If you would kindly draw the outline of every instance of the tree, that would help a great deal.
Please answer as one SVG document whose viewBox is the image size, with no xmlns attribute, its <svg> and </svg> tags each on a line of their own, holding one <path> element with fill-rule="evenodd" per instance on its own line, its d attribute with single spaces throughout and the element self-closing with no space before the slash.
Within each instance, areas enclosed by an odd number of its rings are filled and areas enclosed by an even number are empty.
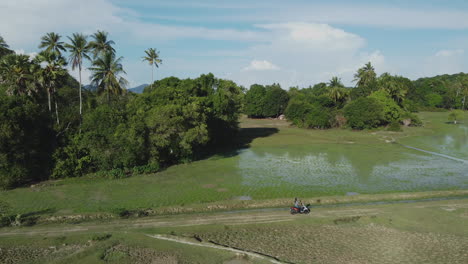
<svg viewBox="0 0 468 264">
<path fill-rule="evenodd" d="M 119 95 L 124 92 L 123 88 L 127 85 L 128 81 L 119 75 L 121 74 L 125 74 L 121 63 L 122 57 L 116 58 L 115 54 L 109 51 L 103 55 L 92 62 L 92 67 L 88 68 L 93 72 L 91 77 L 92 79 L 92 83 L 98 87 L 98 93 L 107 92 L 108 103 L 110 100 L 110 94 L 115 94 Z"/>
<path fill-rule="evenodd" d="M 263 99 L 263 103 L 262 116 L 267 117 L 277 117 L 281 114 L 283 114 L 287 106 L 289 99 L 288 93 L 281 88 L 279 84 L 274 84 L 265 87 L 265 94 Z"/>
<path fill-rule="evenodd" d="M 81 73 L 83 61 L 85 59 L 91 60 L 88 54 L 90 50 L 89 46 L 87 44 L 87 38 L 85 35 L 78 33 L 74 33 L 72 38 L 68 37 L 71 43 L 69 45 L 68 43 L 64 46 L 70 51 L 69 61 L 71 64 L 73 70 L 78 67 L 79 71 L 79 85 L 80 85 L 79 89 L 80 107 L 79 109 L 80 117 L 82 116 L 82 94 L 81 90 L 82 88 Z"/>
<path fill-rule="evenodd" d="M 113 40 L 108 40 L 108 33 L 104 31 L 99 31 L 99 30 L 90 37 L 94 40 L 89 42 L 89 47 L 93 55 L 94 60 L 95 59 L 99 56 L 106 54 L 108 52 L 115 53 L 115 49 L 111 46 L 115 44 Z"/>
<path fill-rule="evenodd" d="M 382 122 L 385 123 L 390 123 L 394 121 L 398 121 L 404 114 L 404 112 L 402 108 L 392 99 L 389 93 L 385 90 L 378 90 L 380 91 L 373 92 L 369 97 L 369 98 L 373 98 L 380 102 L 380 103 L 383 107 L 384 118 L 383 118 Z"/>
<path fill-rule="evenodd" d="M 6 83 L 8 87 L 7 93 L 11 95 L 28 95 L 30 96 L 37 92 L 36 88 L 32 81 L 33 81 L 33 75 L 32 73 L 35 65 L 29 60 L 29 56 L 25 55 L 10 54 L 0 59 L 0 74 L 2 81 Z"/>
<path fill-rule="evenodd" d="M 352 128 L 357 129 L 365 129 L 372 128 L 376 127 L 380 125 L 384 119 L 384 110 L 382 105 L 377 99 L 369 97 L 362 97 L 354 100 L 345 106 L 344 110 L 344 114 L 347 120 L 347 124 Z"/>
<path fill-rule="evenodd" d="M 335 76 L 328 82 L 328 86 L 331 87 L 344 87 L 344 86 L 341 81 L 341 79 Z"/>
<path fill-rule="evenodd" d="M 400 105 L 402 105 L 403 101 L 407 94 L 411 83 L 409 79 L 403 77 L 397 76 L 393 76 L 388 73 L 384 73 L 377 79 L 377 85 L 379 89 L 384 90 L 388 93 L 393 100 Z"/>
<path fill-rule="evenodd" d="M 38 54 L 35 59 L 39 63 L 45 63 L 44 68 L 40 68 L 37 72 L 38 77 L 37 79 L 41 85 L 47 91 L 48 99 L 48 107 L 51 112 L 51 97 L 54 97 L 55 104 L 56 120 L 58 125 L 60 123 L 58 113 L 58 107 L 57 100 L 55 96 L 56 91 L 59 77 L 65 76 L 66 72 L 64 68 L 66 66 L 66 62 L 64 58 L 58 53 L 51 51 L 46 50 Z"/>
<path fill-rule="evenodd" d="M 46 112 L 44 107 L 40 107 L 32 98 L 24 96 L 7 96 L 1 93 L 0 95 L 0 188 L 11 188 L 29 182 L 46 179 L 51 165 L 51 156 L 55 141 L 55 136 L 50 125 L 51 124 L 50 115 Z"/>
<path fill-rule="evenodd" d="M 250 117 L 263 117 L 264 99 L 266 93 L 266 89 L 263 85 L 253 84 L 247 92 L 245 96 L 245 108 L 244 110 L 246 115 Z"/>
<path fill-rule="evenodd" d="M 454 122 L 452 123 L 457 124 L 457 123 L 461 118 L 462 120 L 463 115 L 463 111 L 459 110 L 454 110 L 452 111 L 451 111 L 448 117 L 449 121 Z"/>
<path fill-rule="evenodd" d="M 368 62 L 364 67 L 360 68 L 354 76 L 354 80 L 356 83 L 356 88 L 354 89 L 354 93 L 355 97 L 359 97 L 366 96 L 370 95 L 371 92 L 375 90 L 376 75 L 374 67 L 372 66 L 370 62 Z"/>
<path fill-rule="evenodd" d="M 61 36 L 58 34 L 53 32 L 49 32 L 41 38 L 41 42 L 39 46 L 41 49 L 45 48 L 45 51 L 49 52 L 53 52 L 60 56 L 61 52 L 62 51 L 66 51 L 65 47 L 64 46 L 64 42 L 60 41 Z"/>
<path fill-rule="evenodd" d="M 0 57 L 5 56 L 5 55 L 13 53 L 14 52 L 10 50 L 8 44 L 7 44 L 2 36 L 0 36 Z"/>
<path fill-rule="evenodd" d="M 349 90 L 346 88 L 345 88 L 334 86 L 335 87 L 330 87 L 328 90 L 328 96 L 335 104 L 336 105 L 341 102 L 345 102 L 348 99 L 349 95 Z"/>
<path fill-rule="evenodd" d="M 154 66 L 156 66 L 158 68 L 162 61 L 159 57 L 159 51 L 153 48 L 149 48 L 148 50 L 145 50 L 146 56 L 142 57 L 143 61 L 146 61 L 151 65 L 152 69 L 152 85 L 154 81 L 153 73 L 154 71 Z"/>
</svg>

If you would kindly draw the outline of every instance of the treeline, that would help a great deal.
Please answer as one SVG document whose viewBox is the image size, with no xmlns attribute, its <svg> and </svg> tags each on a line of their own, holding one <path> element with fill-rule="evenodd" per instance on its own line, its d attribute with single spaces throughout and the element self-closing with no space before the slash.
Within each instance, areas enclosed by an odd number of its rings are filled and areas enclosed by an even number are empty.
<svg viewBox="0 0 468 264">
<path fill-rule="evenodd" d="M 334 127 L 350 127 L 354 129 L 368 129 L 386 125 L 391 130 L 400 130 L 400 125 L 409 125 L 418 126 L 422 123 L 414 113 L 421 110 L 434 110 L 438 108 L 467 110 L 468 104 L 465 100 L 468 96 L 468 74 L 443 75 L 430 78 L 424 78 L 412 81 L 407 78 L 386 73 L 377 76 L 374 67 L 369 63 L 357 70 L 354 80 L 357 86 L 351 88 L 344 86 L 338 77 L 334 77 L 327 83 L 320 83 L 308 88 L 300 89 L 292 86 L 287 93 L 276 84 L 270 86 L 252 85 L 245 95 L 245 113 L 251 117 L 277 117 L 282 114 L 295 125 L 299 127 L 324 129 Z"/>
<path fill-rule="evenodd" d="M 203 75 L 196 79 L 182 80 L 172 77 L 155 82 L 144 90 L 143 94 L 126 93 L 123 67 L 112 46 L 113 42 L 107 39 L 107 33 L 99 32 L 92 36 L 92 41 L 88 42 L 86 35 L 76 34 L 69 38 L 70 43 L 62 43 L 58 34 L 49 33 L 42 39 L 40 47 L 44 49 L 34 58 L 13 53 L 4 41 L 0 40 L 0 188 L 10 188 L 42 180 L 79 176 L 91 173 L 116 178 L 129 176 L 133 173 L 156 172 L 162 167 L 195 159 L 208 152 L 210 147 L 221 142 L 227 142 L 235 136 L 243 97 L 242 89 L 233 82 L 216 78 L 211 74 Z M 81 85 L 65 69 L 67 62 L 79 69 L 83 68 L 85 57 L 89 62 L 92 75 L 92 84 L 98 87 L 97 92 L 80 89 Z M 143 59 L 153 65 L 161 63 L 158 53 L 153 49 L 148 49 Z M 70 55 L 68 61 L 64 57 L 65 51 Z"/>
</svg>

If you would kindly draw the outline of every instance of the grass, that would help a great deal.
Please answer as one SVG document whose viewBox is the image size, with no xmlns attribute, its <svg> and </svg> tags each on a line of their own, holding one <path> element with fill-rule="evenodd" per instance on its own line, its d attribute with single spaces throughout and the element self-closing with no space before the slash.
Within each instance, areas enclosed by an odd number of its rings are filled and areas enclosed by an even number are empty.
<svg viewBox="0 0 468 264">
<path fill-rule="evenodd" d="M 431 141 L 424 137 L 432 135 L 443 135 L 453 130 L 455 126 L 444 123 L 448 113 L 420 113 L 426 127 L 419 128 L 404 128 L 403 132 L 396 133 L 380 130 L 364 131 L 360 132 L 342 129 L 320 130 L 309 130 L 292 127 L 285 121 L 273 120 L 257 120 L 242 118 L 241 123 L 241 137 L 245 137 L 249 147 L 245 149 L 218 154 L 203 160 L 171 167 L 157 174 L 137 176 L 125 179 L 115 180 L 100 179 L 89 176 L 45 182 L 32 188 L 28 187 L 0 192 L 0 201 L 9 205 L 11 214 L 23 213 L 57 215 L 110 213 L 125 209 L 129 210 L 141 208 L 201 208 L 210 205 L 223 204 L 236 209 L 248 202 L 238 200 L 252 198 L 255 202 L 283 198 L 304 197 L 343 196 L 350 192 L 365 194 L 383 194 L 399 192 L 433 191 L 444 190 L 454 191 L 466 189 L 468 182 L 466 178 L 466 164 L 459 163 L 412 150 L 390 143 L 393 139 L 406 144 L 414 143 L 430 145 Z"/>
<path fill-rule="evenodd" d="M 257 252 L 276 257 L 283 261 L 298 263 L 466 263 L 468 259 L 468 230 L 466 220 L 468 216 L 468 201 L 464 199 L 458 200 L 379 205 L 353 206 L 338 208 L 314 208 L 310 215 L 289 215 L 287 210 L 275 212 L 241 212 L 235 215 L 225 214 L 170 216 L 163 218 L 156 218 L 154 227 L 133 225 L 135 221 L 119 220 L 119 227 L 112 227 L 112 222 L 101 224 L 101 228 L 91 228 L 94 224 L 76 226 L 89 228 L 76 232 L 66 232 L 74 226 L 52 226 L 49 234 L 32 235 L 27 231 L 44 230 L 43 227 L 13 229 L 24 233 L 0 237 L 0 262 L 5 263 L 148 263 L 152 261 L 156 263 L 208 263 L 269 263 L 263 260 L 249 257 L 237 256 L 233 253 L 222 250 L 187 245 L 155 239 L 147 236 L 157 234 L 196 242 L 194 236 L 206 243 L 210 241 L 251 252 Z M 157 223 L 174 223 L 178 221 L 178 225 L 161 227 Z M 201 219 L 209 220 L 206 224 L 197 224 Z M 55 232 L 53 227 L 62 228 L 63 232 Z M 150 223 L 152 219 L 148 218 L 140 223 Z M 230 216 L 231 222 L 224 220 Z"/>
</svg>

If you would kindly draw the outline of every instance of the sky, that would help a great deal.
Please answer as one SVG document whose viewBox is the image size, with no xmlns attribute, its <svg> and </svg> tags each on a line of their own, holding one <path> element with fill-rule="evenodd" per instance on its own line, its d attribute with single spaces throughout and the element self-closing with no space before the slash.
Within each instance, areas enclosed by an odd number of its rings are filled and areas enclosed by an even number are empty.
<svg viewBox="0 0 468 264">
<path fill-rule="evenodd" d="M 48 32 L 56 32 L 63 36 L 63 42 L 76 31 L 89 35 L 99 30 L 108 31 L 110 39 L 116 42 L 117 55 L 123 57 L 123 64 L 130 87 L 151 82 L 151 67 L 141 60 L 147 48 L 157 48 L 163 62 L 155 72 L 155 80 L 171 76 L 182 78 L 194 78 L 202 74 L 211 72 L 220 78 L 232 80 L 246 87 L 254 83 L 265 84 L 280 83 L 285 90 L 292 86 L 305 87 L 330 80 L 334 76 L 338 76 L 347 86 L 354 86 L 353 74 L 369 60 L 379 74 L 386 72 L 414 79 L 442 74 L 450 74 L 468 71 L 468 0 L 394 0 L 380 1 L 374 0 L 336 1 L 293 0 L 287 1 L 239 0 L 233 1 L 213 0 L 171 1 L 147 0 L 0 0 L 0 34 L 14 51 L 34 56 L 37 52 L 41 36 Z M 84 83 L 89 83 L 90 71 L 82 72 Z M 79 76 L 74 70 L 72 76 Z"/>
</svg>

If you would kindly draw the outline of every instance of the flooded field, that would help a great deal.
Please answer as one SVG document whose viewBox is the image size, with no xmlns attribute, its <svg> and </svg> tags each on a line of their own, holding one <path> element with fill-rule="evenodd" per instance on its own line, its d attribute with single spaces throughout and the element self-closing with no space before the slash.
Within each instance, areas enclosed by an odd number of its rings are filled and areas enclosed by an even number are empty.
<svg viewBox="0 0 468 264">
<path fill-rule="evenodd" d="M 293 147 L 265 145 L 242 150 L 239 154 L 239 172 L 242 178 L 242 184 L 253 189 L 289 186 L 303 193 L 334 193 L 344 195 L 348 193 L 370 193 L 410 191 L 422 191 L 456 189 L 468 189 L 468 119 L 458 125 L 449 124 L 445 122 L 447 113 L 423 113 L 422 117 L 426 120 L 425 127 L 415 135 L 409 134 L 386 135 L 393 141 L 385 140 L 383 145 L 361 140 L 344 144 L 340 142 L 312 143 L 297 144 Z"/>
<path fill-rule="evenodd" d="M 259 148 L 243 150 L 240 154 L 239 163 L 239 168 L 243 184 L 252 187 L 277 187 L 288 185 L 304 192 L 311 191 L 349 193 L 369 193 L 395 191 L 435 190 L 450 189 L 463 189 L 468 187 L 468 163 L 405 148 L 398 145 L 393 146 L 383 151 L 377 148 L 362 146 L 351 146 L 321 145 L 323 146 L 303 147 L 298 149 L 285 151 Z"/>
</svg>

